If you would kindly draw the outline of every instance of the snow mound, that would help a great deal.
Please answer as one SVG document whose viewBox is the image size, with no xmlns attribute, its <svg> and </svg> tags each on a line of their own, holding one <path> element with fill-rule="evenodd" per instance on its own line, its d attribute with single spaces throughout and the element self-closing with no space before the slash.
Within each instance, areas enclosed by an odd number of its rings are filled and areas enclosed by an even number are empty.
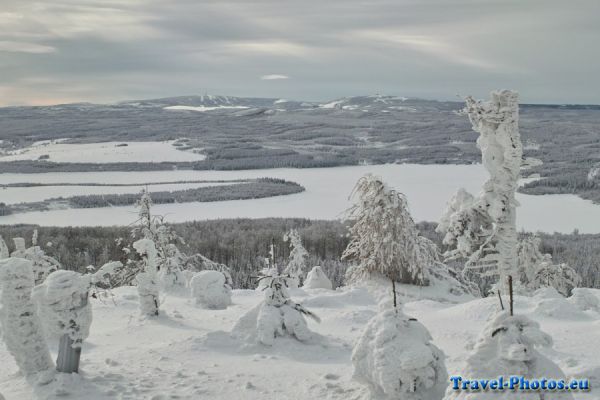
<svg viewBox="0 0 600 400">
<path fill-rule="evenodd" d="M 444 364 L 444 355 L 437 347 L 430 343 L 432 339 L 428 331 L 420 322 L 408 317 L 398 310 L 388 309 L 380 312 L 369 322 L 355 346 L 352 355 L 352 360 L 354 367 L 354 378 L 368 386 L 374 396 L 390 399 L 417 400 L 435 400 L 441 398 L 447 385 L 447 374 Z"/>
<path fill-rule="evenodd" d="M 596 289 L 582 288 L 575 288 L 572 292 L 572 296 L 568 300 L 573 306 L 582 311 L 594 311 L 600 314 L 600 290 Z"/>
<path fill-rule="evenodd" d="M 226 282 L 226 277 L 222 272 L 211 270 L 206 270 L 198 273 L 193 276 L 190 282 L 191 292 L 196 301 L 196 304 L 211 309 L 224 309 L 231 304 L 231 288 Z"/>
<path fill-rule="evenodd" d="M 545 377 L 551 379 L 565 379 L 565 375 L 557 365 L 538 351 L 535 346 L 551 346 L 552 338 L 541 330 L 538 323 L 522 315 L 511 316 L 505 312 L 500 312 L 486 324 L 479 337 L 473 351 L 467 359 L 465 367 L 460 375 L 464 377 L 477 377 L 477 379 L 495 379 L 500 376 L 520 375 L 530 377 Z M 525 392 L 503 391 L 494 392 L 482 391 L 478 392 L 454 391 L 450 385 L 447 389 L 444 400 L 476 400 L 503 399 L 540 400 L 540 394 L 535 392 Z M 571 393 L 555 392 L 551 395 L 553 400 L 573 400 Z"/>
<path fill-rule="evenodd" d="M 325 274 L 320 266 L 315 266 L 309 272 L 305 281 L 302 288 L 311 289 L 327 289 L 332 290 L 332 284 L 328 277 Z"/>
</svg>

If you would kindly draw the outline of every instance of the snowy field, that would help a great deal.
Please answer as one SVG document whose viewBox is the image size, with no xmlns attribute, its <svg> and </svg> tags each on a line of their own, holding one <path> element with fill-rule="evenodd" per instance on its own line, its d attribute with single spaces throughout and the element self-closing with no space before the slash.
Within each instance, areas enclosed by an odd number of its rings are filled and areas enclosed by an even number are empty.
<svg viewBox="0 0 600 400">
<path fill-rule="evenodd" d="M 226 400 L 249 399 L 324 399 L 355 400 L 368 398 L 366 390 L 352 379 L 351 353 L 354 342 L 377 309 L 375 298 L 363 288 L 345 288 L 332 291 L 321 289 L 292 291 L 292 298 L 302 303 L 322 318 L 320 325 L 310 320 L 309 327 L 319 335 L 306 344 L 287 338 L 278 338 L 272 348 L 232 338 L 229 334 L 238 318 L 262 301 L 263 292 L 236 289 L 233 293 L 233 305 L 221 312 L 197 308 L 188 297 L 167 296 L 164 300 L 163 315 L 155 319 L 139 319 L 137 291 L 132 286 L 113 290 L 114 296 L 100 301 L 92 298 L 94 318 L 90 337 L 85 341 L 81 364 L 81 376 L 65 379 L 60 390 L 55 383 L 35 389 L 40 398 L 63 399 L 222 399 Z M 541 352 L 559 365 L 569 377 L 590 378 L 592 389 L 600 384 L 600 313 L 591 310 L 583 311 L 572 299 L 556 298 L 547 290 L 532 297 L 517 297 L 515 312 L 538 321 L 542 329 L 554 338 L 554 348 L 540 348 Z M 403 299 L 405 312 L 421 321 L 430 331 L 436 345 L 444 351 L 449 375 L 460 372 L 464 360 L 488 317 L 498 309 L 497 299 L 458 299 L 440 294 L 433 296 L 429 288 L 399 286 L 399 292 L 412 296 Z M 33 398 L 32 389 L 18 373 L 14 361 L 0 341 L 0 391 L 8 400 Z M 589 393 L 577 393 L 576 400 L 598 400 L 598 392 L 594 389 Z M 590 289 L 599 299 L 600 290 Z"/>
<path fill-rule="evenodd" d="M 447 201 L 460 186 L 477 194 L 487 177 L 487 173 L 481 165 L 434 165 L 388 164 L 383 165 L 304 169 L 277 169 L 230 171 L 194 171 L 190 170 L 135 172 L 103 172 L 24 174 L 0 174 L 0 183 L 29 182 L 54 183 L 67 181 L 74 183 L 117 183 L 170 182 L 182 180 L 211 180 L 248 179 L 260 177 L 281 178 L 299 183 L 305 187 L 306 191 L 298 194 L 261 199 L 228 201 L 209 203 L 190 203 L 157 205 L 154 209 L 156 213 L 165 215 L 170 222 L 221 218 L 300 217 L 318 219 L 335 219 L 341 217 L 350 204 L 348 197 L 356 181 L 367 172 L 380 176 L 391 186 L 407 195 L 412 215 L 418 221 L 437 221 Z M 517 228 L 529 231 L 558 232 L 569 233 L 576 229 L 583 233 L 600 233 L 600 206 L 573 195 L 550 195 L 536 196 L 517 194 L 517 198 L 521 205 L 518 209 Z M 50 226 L 70 226 L 119 225 L 135 219 L 135 209 L 131 207 L 113 207 L 111 208 L 56 210 L 43 212 L 34 212 L 0 217 L 0 224 L 32 223 Z M 34 189 L 14 188 L 0 189 L 0 202 L 13 202 L 22 193 L 22 201 L 32 201 L 56 196 L 61 187 L 47 187 Z"/>
<path fill-rule="evenodd" d="M 181 151 L 171 144 L 175 141 L 153 142 L 114 142 L 71 144 L 62 142 L 66 139 L 32 143 L 32 146 L 6 153 L 0 153 L 0 162 L 23 160 L 36 160 L 44 156 L 49 156 L 48 160 L 54 162 L 77 163 L 103 163 L 134 162 L 195 161 L 206 159 L 204 155 L 195 153 L 191 151 Z"/>
</svg>

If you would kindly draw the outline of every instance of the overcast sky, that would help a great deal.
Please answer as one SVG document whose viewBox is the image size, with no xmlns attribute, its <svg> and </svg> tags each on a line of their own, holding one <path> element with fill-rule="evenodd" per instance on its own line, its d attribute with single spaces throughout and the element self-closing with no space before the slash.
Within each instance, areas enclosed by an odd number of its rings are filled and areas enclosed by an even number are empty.
<svg viewBox="0 0 600 400">
<path fill-rule="evenodd" d="M 438 99 L 453 99 L 457 95 L 485 96 L 493 88 L 511 88 L 519 91 L 525 102 L 600 103 L 600 0 L 342 0 L 246 0 L 242 1 L 168 0 L 54 0 L 50 1 L 0 0 L 0 105 L 45 104 L 86 101 L 101 102 L 205 93 L 310 100 L 322 100 L 345 96 L 377 93 Z"/>
</svg>

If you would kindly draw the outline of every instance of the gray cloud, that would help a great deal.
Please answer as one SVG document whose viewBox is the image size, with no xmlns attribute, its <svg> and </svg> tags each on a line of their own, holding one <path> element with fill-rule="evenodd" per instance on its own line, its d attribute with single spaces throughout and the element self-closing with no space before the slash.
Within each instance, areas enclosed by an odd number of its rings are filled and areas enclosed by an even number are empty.
<svg viewBox="0 0 600 400">
<path fill-rule="evenodd" d="M 106 101 L 210 92 L 220 94 L 279 97 L 316 100 L 374 92 L 445 99 L 461 94 L 485 96 L 489 90 L 500 87 L 514 88 L 522 92 L 523 101 L 600 103 L 600 54 L 594 50 L 600 37 L 600 27 L 597 23 L 600 3 L 590 0 L 577 0 L 573 3 L 555 0 L 380 0 L 365 2 L 361 0 L 292 2 L 276 0 L 238 1 L 152 0 L 56 0 L 50 3 L 18 0 L 4 0 L 0 18 L 0 104 L 37 104 L 71 101 Z M 256 78 L 270 75 L 294 76 L 294 79 L 279 79 L 277 85 Z"/>
</svg>

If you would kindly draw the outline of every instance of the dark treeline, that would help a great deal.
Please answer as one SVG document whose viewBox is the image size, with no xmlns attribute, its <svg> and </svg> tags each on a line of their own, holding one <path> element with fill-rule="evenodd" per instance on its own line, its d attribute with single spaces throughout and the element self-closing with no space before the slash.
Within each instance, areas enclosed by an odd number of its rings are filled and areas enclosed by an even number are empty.
<svg viewBox="0 0 600 400">
<path fill-rule="evenodd" d="M 226 264 L 230 267 L 236 288 L 253 288 L 256 284 L 254 278 L 264 265 L 264 260 L 268 253 L 271 240 L 275 240 L 276 258 L 280 265 L 284 265 L 289 255 L 289 247 L 283 240 L 283 235 L 291 228 L 297 228 L 310 255 L 309 266 L 320 265 L 337 287 L 342 283 L 347 264 L 339 259 L 349 240 L 347 227 L 339 221 L 318 221 L 298 219 L 271 218 L 267 219 L 229 219 L 173 224 L 173 228 L 184 240 L 181 250 L 188 255 L 200 253 L 217 262 Z M 39 242 L 49 254 L 58 259 L 66 268 L 82 271 L 89 265 L 99 266 L 109 261 L 121 259 L 123 253 L 115 240 L 122 237 L 127 243 L 131 242 L 130 227 L 90 227 L 72 228 L 40 227 L 39 232 Z M 600 234 L 575 234 L 540 234 L 542 241 L 542 251 L 551 254 L 556 262 L 565 262 L 574 267 L 583 278 L 583 286 L 600 288 Z M 12 249 L 12 237 L 25 237 L 29 243 L 34 226 L 0 226 L 0 233 Z M 419 228 L 423 234 L 441 246 L 441 236 L 434 231 L 436 225 L 432 223 L 418 223 Z"/>
</svg>

